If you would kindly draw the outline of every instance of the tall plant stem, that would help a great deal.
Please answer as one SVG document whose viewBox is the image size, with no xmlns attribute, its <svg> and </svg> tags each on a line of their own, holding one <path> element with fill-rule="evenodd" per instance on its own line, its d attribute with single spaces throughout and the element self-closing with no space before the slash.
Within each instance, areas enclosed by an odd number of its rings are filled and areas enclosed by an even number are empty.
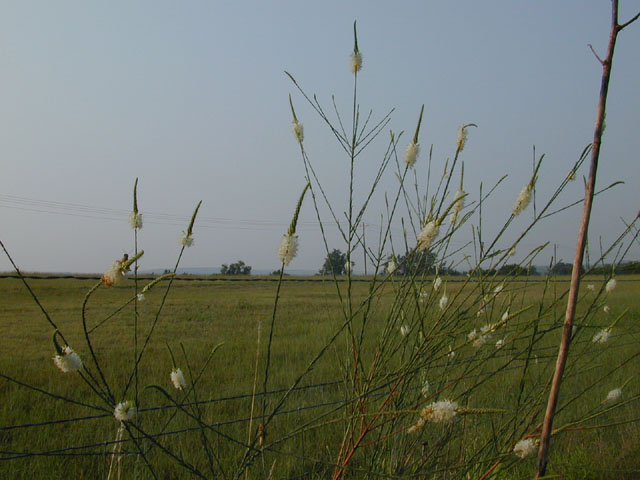
<svg viewBox="0 0 640 480">
<path fill-rule="evenodd" d="M 612 20 L 607 55 L 604 61 L 596 55 L 603 68 L 600 93 L 591 156 L 591 163 L 588 181 L 586 187 L 581 224 L 579 228 L 567 305 L 560 346 L 546 410 L 540 441 L 535 478 L 545 477 L 549 456 L 549 445 L 555 411 L 564 370 L 569 352 L 572 328 L 579 291 L 581 265 L 583 260 L 594 194 L 597 170 L 605 117 L 606 105 L 614 51 L 618 33 L 627 26 L 639 18 L 640 13 L 621 26 L 618 22 L 618 0 L 612 0 Z"/>
</svg>

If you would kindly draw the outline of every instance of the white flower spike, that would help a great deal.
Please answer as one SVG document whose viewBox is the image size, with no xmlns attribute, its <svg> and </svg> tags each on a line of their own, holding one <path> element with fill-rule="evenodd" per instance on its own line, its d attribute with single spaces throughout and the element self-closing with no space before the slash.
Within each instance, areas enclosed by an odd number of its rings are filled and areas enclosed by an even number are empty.
<svg viewBox="0 0 640 480">
<path fill-rule="evenodd" d="M 413 167 L 417 159 L 418 154 L 419 156 L 420 145 L 413 142 L 409 143 L 405 151 L 404 159 L 404 163 L 409 167 Z"/>
<path fill-rule="evenodd" d="M 293 235 L 286 233 L 288 234 L 284 234 L 281 240 L 279 248 L 278 253 L 280 259 L 285 265 L 289 265 L 292 259 L 296 257 L 298 250 L 298 235 Z"/>
<path fill-rule="evenodd" d="M 421 416 L 427 421 L 435 423 L 451 423 L 456 415 L 457 404 L 448 400 L 444 400 L 442 401 L 435 402 L 425 407 L 421 412 Z"/>
<path fill-rule="evenodd" d="M 136 411 L 135 407 L 131 401 L 124 401 L 117 404 L 114 410 L 114 416 L 117 421 L 123 422 L 132 420 L 135 416 Z"/>
<path fill-rule="evenodd" d="M 183 231 L 180 235 L 178 239 L 178 243 L 183 246 L 186 247 L 190 247 L 193 245 L 194 241 L 193 237 L 186 232 Z"/>
<path fill-rule="evenodd" d="M 619 387 L 615 389 L 611 390 L 608 394 L 605 400 L 605 403 L 614 403 L 618 401 L 621 397 L 622 395 L 622 391 Z"/>
<path fill-rule="evenodd" d="M 605 289 L 606 293 L 610 293 L 616 288 L 617 284 L 615 278 L 611 278 L 607 283 L 605 287 Z"/>
<path fill-rule="evenodd" d="M 174 368 L 171 372 L 170 377 L 172 382 L 174 386 L 177 390 L 184 390 L 186 387 L 186 382 L 182 370 L 179 368 Z"/>
<path fill-rule="evenodd" d="M 64 373 L 79 371 L 83 367 L 82 361 L 78 354 L 72 350 L 69 346 L 65 346 L 62 355 L 55 355 L 53 358 L 55 365 Z"/>
<path fill-rule="evenodd" d="M 439 306 L 441 310 L 445 310 L 448 304 L 449 299 L 447 298 L 446 293 L 440 298 L 439 305 Z"/>
<path fill-rule="evenodd" d="M 518 442 L 514 447 L 513 451 L 515 455 L 522 459 L 523 459 L 535 453 L 537 449 L 537 444 L 538 442 L 530 438 L 528 439 L 524 439 Z"/>
<path fill-rule="evenodd" d="M 436 220 L 432 220 L 427 222 L 417 238 L 418 245 L 417 246 L 418 251 L 422 252 L 428 249 L 439 234 L 440 223 Z"/>
<path fill-rule="evenodd" d="M 143 225 L 142 215 L 141 213 L 137 213 L 132 211 L 129 216 L 129 223 L 132 229 L 141 229 Z"/>
<path fill-rule="evenodd" d="M 513 208 L 512 213 L 515 216 L 517 216 L 523 212 L 527 207 L 531 200 L 531 195 L 532 189 L 530 184 L 527 184 L 520 192 L 517 198 Z"/>
<path fill-rule="evenodd" d="M 602 330 L 601 330 L 595 334 L 592 340 L 593 343 L 605 343 L 609 340 L 611 333 L 609 329 L 604 329 Z"/>
</svg>

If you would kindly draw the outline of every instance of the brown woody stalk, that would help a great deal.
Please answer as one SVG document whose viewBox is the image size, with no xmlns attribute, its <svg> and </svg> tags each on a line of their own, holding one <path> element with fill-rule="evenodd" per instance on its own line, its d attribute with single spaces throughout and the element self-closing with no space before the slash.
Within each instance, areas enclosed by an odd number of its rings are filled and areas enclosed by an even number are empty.
<svg viewBox="0 0 640 480">
<path fill-rule="evenodd" d="M 540 445 L 537 462 L 536 479 L 545 476 L 549 454 L 549 444 L 556 405 L 564 369 L 568 355 L 572 328 L 579 290 L 580 272 L 584 254 L 593 199 L 602 136 L 603 132 L 609 83 L 615 46 L 618 33 L 627 26 L 637 20 L 640 14 L 635 15 L 632 19 L 622 25 L 618 23 L 618 0 L 612 0 L 612 20 L 607 55 L 604 60 L 594 53 L 603 68 L 599 101 L 591 155 L 591 163 L 588 181 L 586 187 L 581 225 L 579 229 L 574 260 L 567 306 L 557 361 L 547 405 L 540 441 Z"/>
</svg>

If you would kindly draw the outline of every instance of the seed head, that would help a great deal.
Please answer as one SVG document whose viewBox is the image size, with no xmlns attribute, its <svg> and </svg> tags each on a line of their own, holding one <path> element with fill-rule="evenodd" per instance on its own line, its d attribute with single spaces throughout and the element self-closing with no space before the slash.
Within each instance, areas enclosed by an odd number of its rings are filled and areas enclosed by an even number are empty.
<svg viewBox="0 0 640 480">
<path fill-rule="evenodd" d="M 405 151 L 404 162 L 408 167 L 413 167 L 416 161 L 420 149 L 420 145 L 412 141 L 413 142 L 409 143 Z"/>
<path fill-rule="evenodd" d="M 136 411 L 135 407 L 132 402 L 127 400 L 117 404 L 114 410 L 114 415 L 115 419 L 121 422 L 128 421 L 132 420 L 134 418 Z"/>
<path fill-rule="evenodd" d="M 174 368 L 171 372 L 170 377 L 173 384 L 176 389 L 180 390 L 184 390 L 186 387 L 186 382 L 182 370 L 179 368 Z"/>
<path fill-rule="evenodd" d="M 357 51 L 355 51 L 351 53 L 350 58 L 350 66 L 351 72 L 355 74 L 361 70 L 362 69 L 363 59 L 361 52 Z"/>
<path fill-rule="evenodd" d="M 609 329 L 604 329 L 602 330 L 601 330 L 595 334 L 592 340 L 593 343 L 605 343 L 609 340 L 611 333 Z"/>
<path fill-rule="evenodd" d="M 398 266 L 393 257 L 388 261 L 387 265 L 386 270 L 388 274 L 393 275 L 393 273 L 397 270 Z"/>
<path fill-rule="evenodd" d="M 101 278 L 102 282 L 105 287 L 110 287 L 119 284 L 121 280 L 125 278 L 125 271 L 122 260 L 117 260 L 112 263 L 110 268 L 104 272 Z"/>
<path fill-rule="evenodd" d="M 461 188 L 456 191 L 454 198 L 454 205 L 450 214 L 451 224 L 455 225 L 459 215 L 460 211 L 464 208 L 465 200 L 465 192 Z"/>
<path fill-rule="evenodd" d="M 296 120 L 292 124 L 292 131 L 294 136 L 297 140 L 301 146 L 304 140 L 304 130 L 303 125 Z"/>
<path fill-rule="evenodd" d="M 611 390 L 608 394 L 605 400 L 605 403 L 614 403 L 618 401 L 621 397 L 622 393 L 622 391 L 619 387 L 615 389 Z"/>
<path fill-rule="evenodd" d="M 280 244 L 278 251 L 279 258 L 285 264 L 283 265 L 288 265 L 291 261 L 297 255 L 298 247 L 298 235 L 291 235 L 287 233 L 283 235 Z"/>
<path fill-rule="evenodd" d="M 55 365 L 64 373 L 79 371 L 83 367 L 82 361 L 79 355 L 75 352 L 68 346 L 65 346 L 62 355 L 55 355 L 53 358 Z"/>
<path fill-rule="evenodd" d="M 129 223 L 132 229 L 141 229 L 143 225 L 142 217 L 142 213 L 137 213 L 132 211 L 129 216 Z"/>
<path fill-rule="evenodd" d="M 183 246 L 186 247 L 190 247 L 193 245 L 194 241 L 192 235 L 187 233 L 188 232 L 183 231 L 180 235 L 178 239 L 178 243 Z"/>
<path fill-rule="evenodd" d="M 530 438 L 528 439 L 524 439 L 518 442 L 514 447 L 513 451 L 515 455 L 523 459 L 535 453 L 537 446 L 538 442 Z"/>
<path fill-rule="evenodd" d="M 445 310 L 448 304 L 448 300 L 449 300 L 445 292 L 445 294 L 442 295 L 439 302 L 439 306 L 441 310 Z"/>
<path fill-rule="evenodd" d="M 442 280 L 440 276 L 438 276 L 434 279 L 433 284 L 433 289 L 436 291 L 440 288 L 442 284 Z"/>
<path fill-rule="evenodd" d="M 466 144 L 467 138 L 467 131 L 465 127 L 461 126 L 458 131 L 457 140 L 457 149 L 458 153 L 462 152 Z"/>
<path fill-rule="evenodd" d="M 616 288 L 617 284 L 615 278 L 611 278 L 607 283 L 605 287 L 605 289 L 606 293 L 610 293 Z"/>
<path fill-rule="evenodd" d="M 524 211 L 527 207 L 531 200 L 531 193 L 532 189 L 530 184 L 523 187 L 518 196 L 514 205 L 512 212 L 513 216 L 517 216 Z"/>
<path fill-rule="evenodd" d="M 427 421 L 435 423 L 451 423 L 456 415 L 457 404 L 448 400 L 444 400 L 442 401 L 435 402 L 425 407 L 421 412 L 421 416 Z"/>
<path fill-rule="evenodd" d="M 440 226 L 436 220 L 432 220 L 427 222 L 417 238 L 418 243 L 417 247 L 418 251 L 422 252 L 428 249 L 431 245 L 438 235 Z"/>
</svg>

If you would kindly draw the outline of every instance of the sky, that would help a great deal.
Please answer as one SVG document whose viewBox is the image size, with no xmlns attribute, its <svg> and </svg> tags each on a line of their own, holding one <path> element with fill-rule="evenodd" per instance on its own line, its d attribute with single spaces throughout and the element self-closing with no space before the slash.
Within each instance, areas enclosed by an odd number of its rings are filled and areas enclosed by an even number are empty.
<svg viewBox="0 0 640 480">
<path fill-rule="evenodd" d="M 420 107 L 425 106 L 420 135 L 421 153 L 414 169 L 421 193 L 433 194 L 447 159 L 453 159 L 458 126 L 474 122 L 461 158 L 465 166 L 464 187 L 468 206 L 505 174 L 509 175 L 483 205 L 482 230 L 485 240 L 495 236 L 509 216 L 515 197 L 531 176 L 534 144 L 537 157 L 545 153 L 535 194 L 538 209 L 567 174 L 592 137 L 602 69 L 587 45 L 604 57 L 609 34 L 610 1 L 542 0 L 531 2 L 461 0 L 456 2 L 355 0 L 346 2 L 241 1 L 233 2 L 148 0 L 101 2 L 34 0 L 2 3 L 0 22 L 0 167 L 0 238 L 22 271 L 100 273 L 124 253 L 134 252 L 134 234 L 128 223 L 134 181 L 139 177 L 138 200 L 144 224 L 138 235 L 138 247 L 145 250 L 140 269 L 171 268 L 179 251 L 178 239 L 199 200 L 203 201 L 194 230 L 194 246 L 185 251 L 181 267 L 215 267 L 241 259 L 258 271 L 279 269 L 278 245 L 289 224 L 306 176 L 299 148 L 291 132 L 290 93 L 305 133 L 305 149 L 340 222 L 348 208 L 350 162 L 325 125 L 284 72 L 290 72 L 308 95 L 315 95 L 334 122 L 332 95 L 344 122 L 350 125 L 354 85 L 348 57 L 353 48 L 353 22 L 357 20 L 359 45 L 365 61 L 358 77 L 357 98 L 363 116 L 372 109 L 372 125 L 393 109 L 390 122 L 355 160 L 354 206 L 361 207 L 389 142 L 389 130 L 399 134 L 398 160 L 414 131 Z M 618 38 L 597 185 L 600 189 L 618 180 L 626 182 L 596 197 L 590 230 L 590 259 L 614 241 L 640 209 L 640 110 L 638 49 L 640 30 L 639 22 L 625 29 Z M 534 263 L 573 259 L 581 207 L 575 207 L 540 222 L 518 246 L 514 261 L 522 261 L 535 246 L 551 242 Z M 311 197 L 302 206 L 298 228 L 300 251 L 289 267 L 293 271 L 318 271 L 327 252 Z M 385 193 L 394 198 L 398 184 L 393 161 L 378 184 L 364 217 L 366 239 L 374 247 L 386 214 Z M 586 163 L 558 199 L 557 208 L 581 199 Z M 318 206 L 329 249 L 346 249 L 325 206 Z M 507 230 L 495 248 L 507 248 L 532 219 L 531 206 Z M 472 255 L 468 244 L 480 219 L 475 214 L 458 232 L 450 245 Z M 411 220 L 402 206 L 392 226 L 393 242 L 384 252 L 404 253 L 401 218 Z M 636 14 L 638 3 L 621 0 L 620 22 Z M 640 259 L 640 243 L 630 247 L 627 259 Z M 356 273 L 363 270 L 362 252 L 354 251 Z M 0 256 L 0 272 L 12 269 L 5 255 Z M 408 228 L 407 244 L 416 244 L 412 228 Z M 428 152 L 432 144 L 431 175 L 428 180 Z"/>
</svg>

